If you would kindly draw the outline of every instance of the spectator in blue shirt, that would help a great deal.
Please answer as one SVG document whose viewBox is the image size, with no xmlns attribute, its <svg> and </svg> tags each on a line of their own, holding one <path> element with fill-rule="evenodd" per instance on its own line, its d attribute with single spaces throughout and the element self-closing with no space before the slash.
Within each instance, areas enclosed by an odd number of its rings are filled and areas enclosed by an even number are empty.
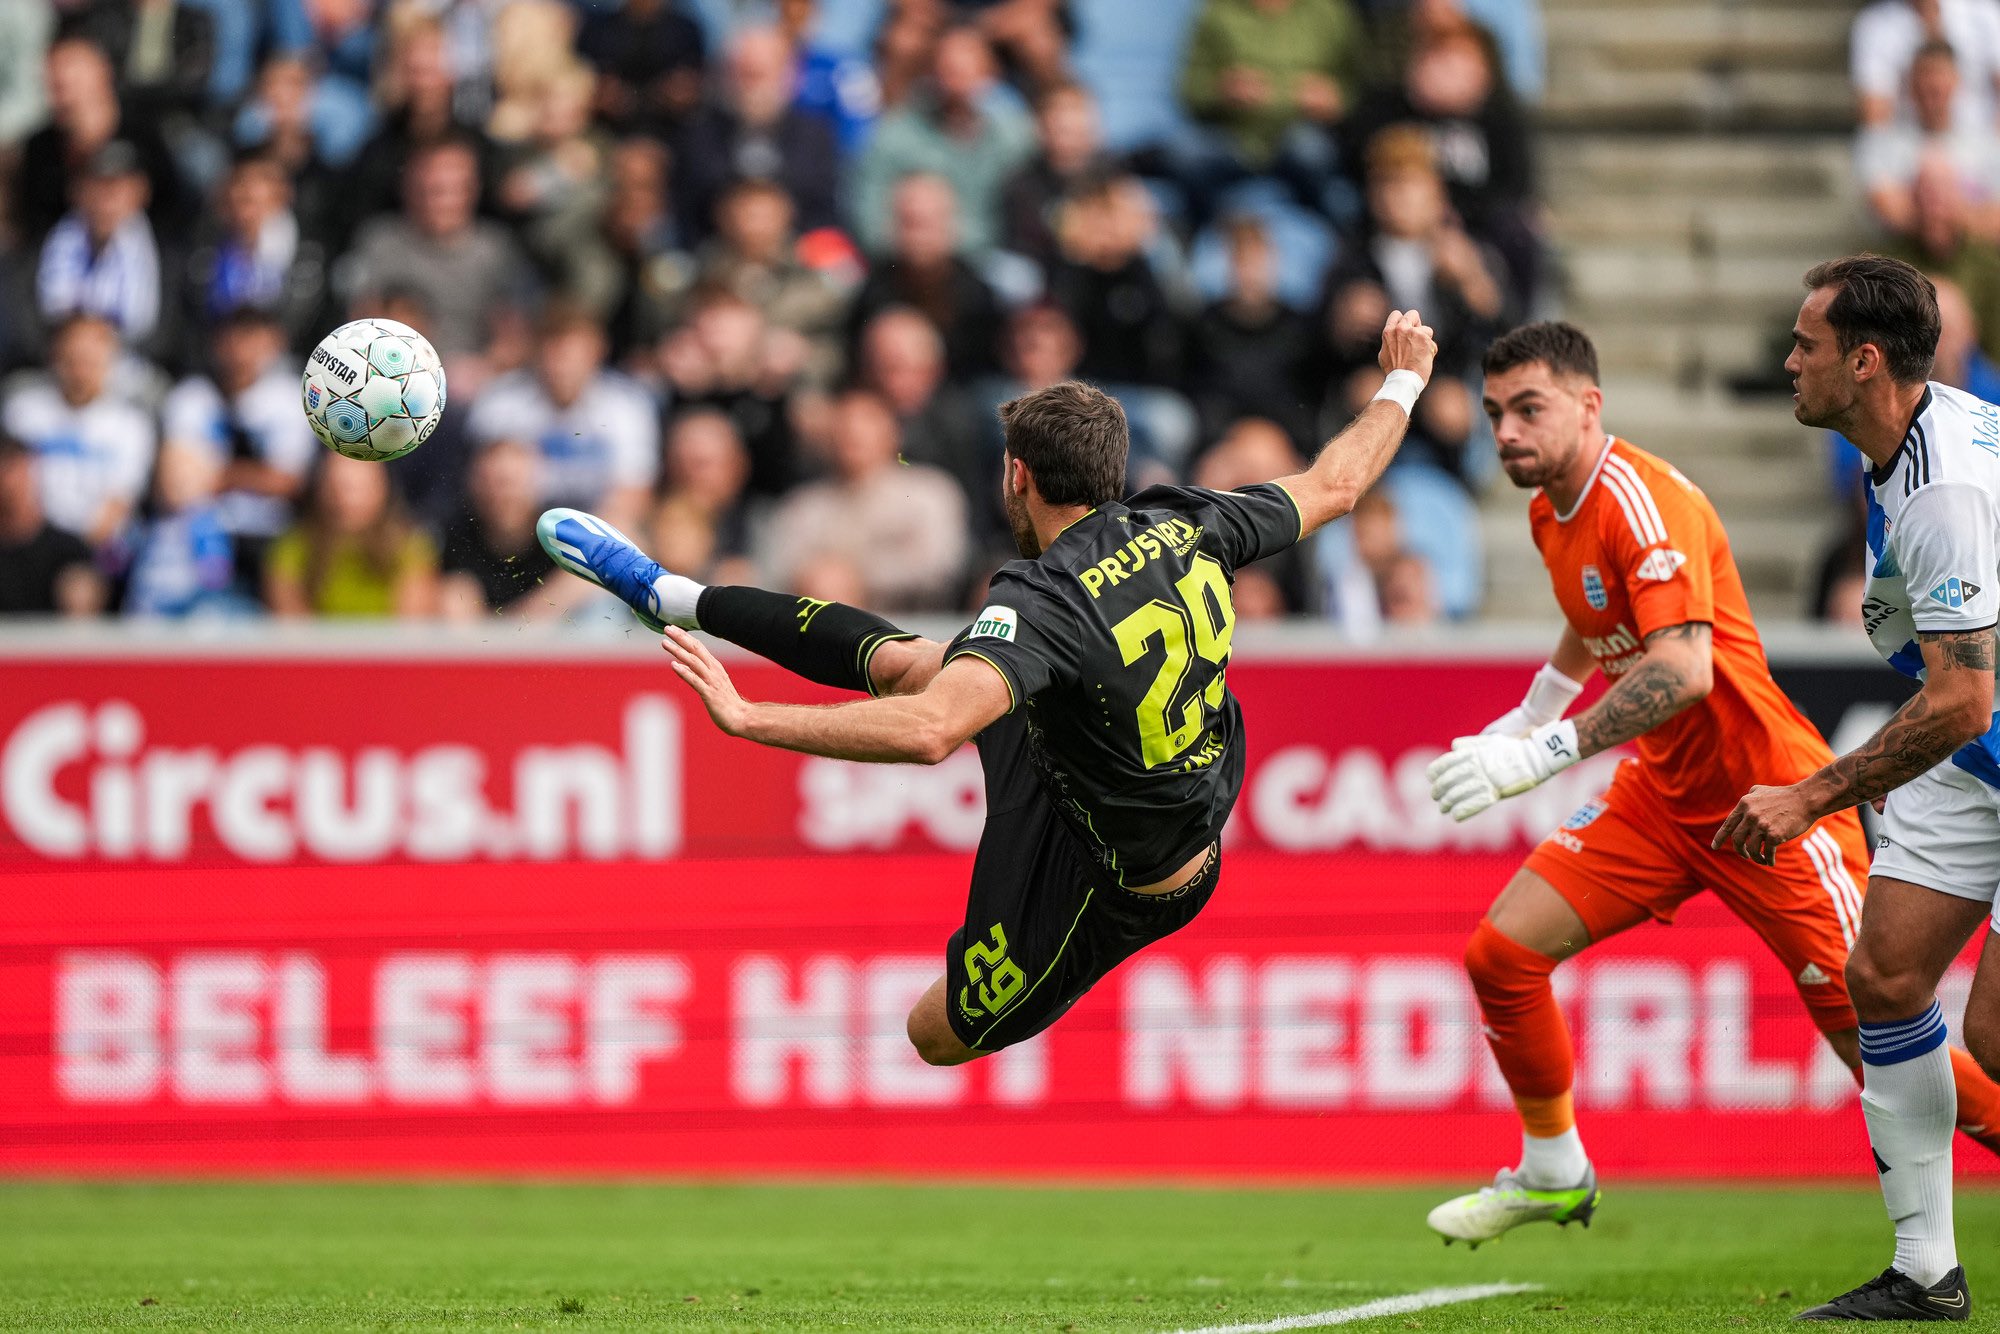
<svg viewBox="0 0 2000 1334">
<path fill-rule="evenodd" d="M 182 617 L 227 594 L 234 579 L 234 558 L 230 536 L 223 525 L 216 498 L 221 473 L 216 456 L 198 446 L 177 443 L 164 446 L 157 458 L 154 491 L 154 514 L 138 527 L 124 605 L 128 615 Z"/>
<path fill-rule="evenodd" d="M 864 56 L 820 39 L 818 21 L 820 16 L 817 0 L 778 0 L 778 25 L 794 46 L 796 64 L 795 106 L 803 113 L 823 120 L 834 130 L 843 153 L 850 156 L 861 148 L 883 106 L 882 83 L 873 65 Z"/>
<path fill-rule="evenodd" d="M 75 186 L 76 207 L 54 227 L 43 247 L 36 280 L 37 305 L 43 320 L 51 326 L 79 313 L 100 317 L 113 325 L 128 343 L 144 343 L 158 331 L 162 314 L 162 267 L 159 247 L 145 211 L 150 189 L 135 148 L 122 140 L 113 140 L 95 153 Z"/>
</svg>

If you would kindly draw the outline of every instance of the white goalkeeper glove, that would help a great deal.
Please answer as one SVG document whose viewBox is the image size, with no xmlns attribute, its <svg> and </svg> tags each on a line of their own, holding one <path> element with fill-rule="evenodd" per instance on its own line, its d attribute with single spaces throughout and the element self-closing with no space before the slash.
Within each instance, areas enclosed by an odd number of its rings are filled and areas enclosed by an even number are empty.
<svg viewBox="0 0 2000 1334">
<path fill-rule="evenodd" d="M 1544 664 L 1533 677 L 1528 692 L 1521 702 L 1482 729 L 1481 735 L 1498 734 L 1522 738 L 1536 728 L 1560 720 L 1584 689 L 1583 683 L 1574 680 L 1550 664 Z"/>
<path fill-rule="evenodd" d="M 1426 770 L 1440 811 L 1461 823 L 1501 800 L 1527 791 L 1581 759 L 1576 727 L 1573 721 L 1561 720 L 1539 726 L 1524 737 L 1492 734 L 1456 738 L 1451 751 L 1435 760 Z"/>
</svg>

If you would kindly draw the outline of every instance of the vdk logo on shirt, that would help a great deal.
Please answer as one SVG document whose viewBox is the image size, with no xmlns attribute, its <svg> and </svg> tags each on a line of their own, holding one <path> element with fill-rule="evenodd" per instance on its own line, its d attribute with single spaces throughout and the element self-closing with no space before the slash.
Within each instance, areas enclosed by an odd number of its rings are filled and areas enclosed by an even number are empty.
<svg viewBox="0 0 2000 1334">
<path fill-rule="evenodd" d="M 980 612 L 967 638 L 991 637 L 1010 642 L 1015 641 L 1018 619 L 1016 611 L 1008 606 L 990 605 Z"/>
<path fill-rule="evenodd" d="M 1593 610 L 1603 611 L 1608 605 L 1608 595 L 1598 567 L 1593 564 L 1586 564 L 1581 571 L 1582 585 L 1586 601 Z"/>
<path fill-rule="evenodd" d="M 1981 586 L 1950 576 L 1927 594 L 1931 600 L 1953 609 L 1959 608 L 1968 603 L 1981 591 Z"/>
</svg>

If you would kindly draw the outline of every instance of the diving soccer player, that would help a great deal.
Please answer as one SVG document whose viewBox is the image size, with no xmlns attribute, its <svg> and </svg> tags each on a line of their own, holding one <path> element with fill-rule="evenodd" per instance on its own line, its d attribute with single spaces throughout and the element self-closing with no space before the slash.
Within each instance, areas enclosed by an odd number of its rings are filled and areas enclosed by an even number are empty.
<svg viewBox="0 0 2000 1334">
<path fill-rule="evenodd" d="M 1428 1220 L 1444 1237 L 1479 1244 L 1527 1221 L 1587 1222 L 1598 1204 L 1597 1176 L 1577 1130 L 1571 1097 L 1573 1049 L 1549 979 L 1558 962 L 1649 919 L 1668 923 L 1685 900 L 1712 891 L 1782 960 L 1815 1024 L 1850 1068 L 1863 1059 L 1843 972 L 1860 923 L 1868 857 L 1856 812 L 1831 807 L 1794 831 L 1804 836 L 1773 861 L 1753 866 L 1710 847 L 1711 837 L 1744 787 L 1760 778 L 1803 778 L 1832 758 L 1825 741 L 1773 683 L 1724 531 L 1708 499 L 1669 464 L 1604 431 L 1595 349 L 1583 331 L 1560 322 L 1514 329 L 1486 350 L 1484 403 L 1510 480 L 1533 489 L 1530 523 L 1568 626 L 1522 703 L 1431 765 L 1433 792 L 1443 810 L 1462 821 L 1583 758 L 1631 741 L 1638 755 L 1620 765 L 1608 790 L 1585 805 L 1533 851 L 1476 928 L 1464 955 L 1492 1049 L 1514 1097 L 1523 1128 L 1522 1159 L 1483 1190 L 1439 1204 Z M 1965 1130 L 2000 1148 L 2000 1092 L 1957 1052 Z M 1562 717 L 1594 669 L 1612 683 L 1599 701 L 1571 720 Z"/>
<path fill-rule="evenodd" d="M 1120 502 L 1130 439 L 1118 402 L 1084 383 L 1059 383 L 1004 404 L 1004 503 L 1020 556 L 993 577 L 986 608 L 946 646 L 919 640 L 859 609 L 751 589 L 702 586 L 666 572 L 597 518 L 553 509 L 538 524 L 543 545 L 562 566 L 619 594 L 647 624 L 663 629 L 674 667 L 724 732 L 770 745 L 853 761 L 939 763 L 969 739 L 979 746 L 988 808 L 962 927 L 949 940 L 942 974 L 908 1016 L 908 1037 L 924 1061 L 958 1065 L 1032 1036 L 1052 1024 L 1122 959 L 1190 922 L 1217 888 L 1220 834 L 1245 772 L 1242 715 L 1225 681 L 1234 621 L 1230 584 L 1238 567 L 1286 548 L 1349 510 L 1391 459 L 1436 354 L 1432 334 L 1415 312 L 1393 314 L 1385 328 L 1379 360 L 1388 378 L 1378 398 L 1302 473 L 1229 493 L 1160 485 Z M 688 630 L 698 628 L 753 650 L 811 679 L 875 695 L 829 708 L 743 701 L 723 667 Z"/>
<path fill-rule="evenodd" d="M 1964 1272 L 1957 1262 L 1952 1214 L 1952 1125 L 1967 1118 L 1967 1084 L 1955 1074 L 1936 986 L 1945 970 L 1992 911 L 2000 878 L 2000 724 L 1994 697 L 1996 605 L 2000 605 L 2000 409 L 1953 387 L 1928 381 L 1941 328 L 1934 284 L 1900 261 L 1864 254 L 1811 269 L 1788 361 L 1800 423 L 1839 431 L 1866 455 L 1869 570 L 1862 615 L 1870 640 L 1891 665 L 1923 682 L 1919 691 L 1860 748 L 1780 785 L 1749 787 L 1713 840 L 1761 866 L 1786 857 L 1808 827 L 1864 802 L 1884 800 L 1884 831 L 1875 855 L 1866 908 L 1846 976 L 1860 1022 L 1864 1109 L 1879 1180 L 1897 1238 L 1891 1266 L 1875 1278 L 1800 1317 L 1817 1320 L 1964 1320 L 1971 1308 Z M 1966 1042 L 1988 1073 L 2000 1072 L 2000 954 L 1988 937 L 1963 1020 Z"/>
</svg>

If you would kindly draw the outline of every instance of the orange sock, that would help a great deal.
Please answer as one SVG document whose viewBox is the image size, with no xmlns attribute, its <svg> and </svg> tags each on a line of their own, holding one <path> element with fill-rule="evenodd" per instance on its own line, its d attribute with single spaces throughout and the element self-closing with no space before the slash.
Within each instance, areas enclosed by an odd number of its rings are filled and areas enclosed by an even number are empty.
<svg viewBox="0 0 2000 1334">
<path fill-rule="evenodd" d="M 1969 1052 L 1957 1047 L 1950 1047 L 1950 1054 L 1958 1102 L 1957 1119 L 1960 1131 L 1990 1151 L 2000 1156 L 2000 1087 L 1982 1071 Z"/>
<path fill-rule="evenodd" d="M 1575 1125 L 1571 1087 L 1573 1079 L 1573 1049 L 1563 1016 L 1554 998 L 1550 977 L 1557 961 L 1510 940 L 1483 918 L 1465 947 L 1464 961 L 1484 1016 L 1486 1036 L 1515 1099 L 1527 1134 L 1539 1138 L 1552 1138 L 1571 1130 Z"/>
</svg>

